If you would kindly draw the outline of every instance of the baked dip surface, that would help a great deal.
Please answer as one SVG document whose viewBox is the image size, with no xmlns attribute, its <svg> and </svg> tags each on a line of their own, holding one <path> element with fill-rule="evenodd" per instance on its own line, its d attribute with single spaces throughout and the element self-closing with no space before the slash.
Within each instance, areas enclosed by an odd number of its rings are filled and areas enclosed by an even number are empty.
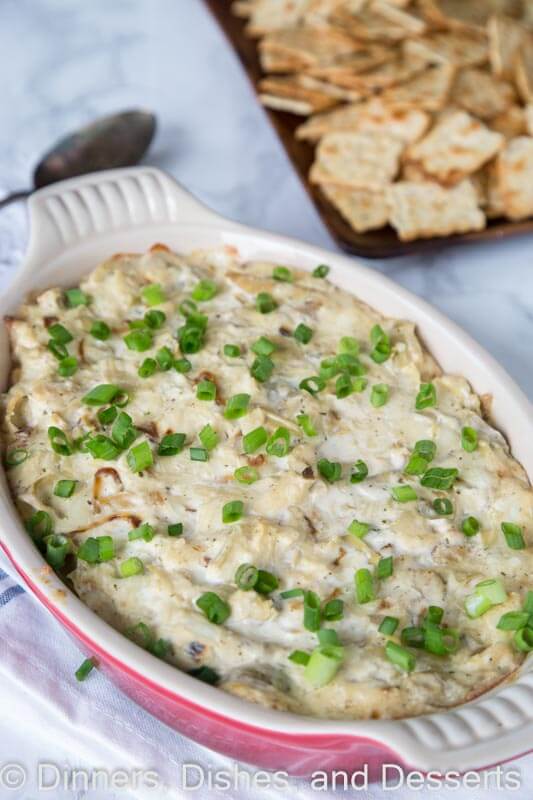
<svg viewBox="0 0 533 800">
<path fill-rule="evenodd" d="M 12 386 L 2 398 L 2 445 L 12 495 L 36 544 L 91 609 L 152 653 L 234 694 L 269 707 L 329 718 L 394 718 L 415 715 L 465 702 L 512 675 L 533 645 L 531 593 L 533 494 L 524 470 L 512 457 L 504 438 L 483 419 L 480 401 L 463 378 L 443 374 L 421 345 L 411 323 L 387 319 L 326 280 L 327 266 L 310 273 L 272 263 L 242 261 L 232 248 L 175 255 L 160 244 L 144 255 L 119 254 L 99 266 L 76 290 L 46 290 L 7 320 L 13 352 Z"/>
</svg>

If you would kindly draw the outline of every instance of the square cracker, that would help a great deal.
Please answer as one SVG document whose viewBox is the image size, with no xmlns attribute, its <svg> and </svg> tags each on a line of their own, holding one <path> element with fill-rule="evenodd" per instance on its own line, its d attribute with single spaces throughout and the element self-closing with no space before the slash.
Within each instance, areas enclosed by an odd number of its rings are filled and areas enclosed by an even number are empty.
<svg viewBox="0 0 533 800">
<path fill-rule="evenodd" d="M 406 155 L 406 159 L 418 162 L 425 172 L 443 183 L 454 183 L 477 170 L 503 147 L 504 139 L 502 135 L 492 131 L 465 111 L 453 111 L 445 115 L 423 139 L 410 147 Z"/>
<path fill-rule="evenodd" d="M 395 52 L 392 48 L 377 44 L 371 43 L 362 44 L 354 51 L 347 55 L 338 55 L 327 65 L 322 64 L 309 67 L 306 71 L 311 75 L 320 78 L 329 79 L 338 75 L 354 75 L 374 69 L 389 61 L 394 60 L 396 56 Z"/>
<path fill-rule="evenodd" d="M 434 182 L 417 182 L 401 181 L 388 187 L 386 191 L 390 223 L 396 230 L 401 241 L 411 241 L 418 238 L 428 238 L 484 229 L 486 223 L 485 216 L 478 206 L 476 192 L 470 180 L 466 180 L 449 190 Z"/>
<path fill-rule="evenodd" d="M 328 132 L 339 131 L 366 132 L 385 132 L 409 143 L 417 141 L 425 132 L 429 126 L 430 118 L 426 112 L 416 109 L 399 109 L 385 103 L 378 97 L 365 102 L 346 106 L 312 117 L 300 126 L 296 131 L 297 138 L 315 142 Z"/>
<path fill-rule="evenodd" d="M 283 77 L 267 78 L 259 82 L 259 98 L 263 105 L 273 109 L 305 116 L 331 108 L 339 103 L 340 99 L 317 89 L 304 86 L 299 75 L 292 75 Z"/>
<path fill-rule="evenodd" d="M 273 64 L 277 71 L 299 71 L 315 66 L 332 63 L 337 58 L 349 55 L 358 49 L 357 43 L 351 38 L 339 31 L 306 27 L 280 30 L 269 34 L 262 39 L 259 45 L 259 51 L 262 65 L 264 69 L 273 71 Z"/>
<path fill-rule="evenodd" d="M 388 208 L 385 198 L 384 190 L 373 191 L 366 189 L 349 188 L 326 184 L 321 184 L 320 189 L 328 200 L 339 212 L 350 225 L 352 229 L 359 233 L 384 227 L 388 221 Z"/>
<path fill-rule="evenodd" d="M 404 145 L 399 139 L 384 133 L 333 132 L 325 135 L 317 148 L 316 159 L 310 171 L 310 182 L 315 183 L 326 183 L 341 186 L 379 190 L 396 176 L 399 166 L 399 161 Z"/>
<path fill-rule="evenodd" d="M 521 47 L 526 35 L 526 29 L 518 22 L 508 17 L 495 15 L 490 18 L 487 27 L 489 42 L 490 65 L 495 76 L 509 79 L 513 79 L 515 56 Z"/>
<path fill-rule="evenodd" d="M 483 34 L 478 35 L 462 31 L 437 31 L 425 37 L 410 39 L 406 42 L 404 48 L 405 52 L 414 55 L 423 55 L 429 60 L 442 60 L 460 67 L 478 66 L 487 62 L 488 58 L 488 50 L 487 37 Z"/>
<path fill-rule="evenodd" d="M 458 74 L 452 88 L 450 102 L 483 119 L 489 119 L 504 112 L 513 105 L 516 100 L 516 95 L 511 85 L 478 68 L 462 69 Z"/>
<path fill-rule="evenodd" d="M 382 96 L 385 102 L 404 108 L 418 108 L 428 111 L 438 111 L 443 108 L 449 95 L 456 70 L 454 66 L 444 62 L 429 67 L 423 72 L 405 83 L 385 90 Z"/>
<path fill-rule="evenodd" d="M 339 6 L 331 16 L 330 21 L 337 27 L 358 40 L 365 41 L 392 42 L 398 42 L 410 36 L 424 34 L 426 27 L 425 22 L 420 18 L 380 0 L 375 0 L 357 13 L 353 13 L 348 6 Z"/>
<path fill-rule="evenodd" d="M 533 215 L 533 137 L 523 136 L 511 140 L 499 155 L 496 164 L 496 171 L 500 195 L 506 216 L 512 220 L 521 220 Z"/>
<path fill-rule="evenodd" d="M 490 121 L 490 125 L 491 129 L 500 133 L 507 139 L 511 139 L 521 135 L 529 133 L 527 125 L 527 110 L 517 105 L 513 105 L 504 112 L 494 117 Z"/>
<path fill-rule="evenodd" d="M 514 80 L 519 94 L 524 103 L 533 103 L 533 34 L 530 34 L 524 42 L 519 52 L 516 54 L 514 64 Z"/>
<path fill-rule="evenodd" d="M 294 27 L 301 22 L 309 6 L 310 0 L 254 0 L 248 15 L 249 22 L 245 31 L 252 36 L 260 36 L 275 30 Z"/>
</svg>

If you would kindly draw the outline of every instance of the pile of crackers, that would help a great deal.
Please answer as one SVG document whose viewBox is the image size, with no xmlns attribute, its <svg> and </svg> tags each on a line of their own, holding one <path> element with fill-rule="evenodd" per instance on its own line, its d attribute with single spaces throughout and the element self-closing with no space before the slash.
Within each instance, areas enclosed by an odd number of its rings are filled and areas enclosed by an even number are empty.
<svg viewBox="0 0 533 800">
<path fill-rule="evenodd" d="M 257 38 L 261 63 L 266 76 L 259 84 L 260 100 L 268 107 L 308 117 L 296 130 L 296 136 L 317 148 L 309 179 L 358 233 L 391 225 L 403 241 L 482 230 L 491 218 L 506 218 L 515 222 L 533 216 L 533 0 L 237 0 L 231 5 L 234 13 L 247 18 L 247 32 Z"/>
</svg>

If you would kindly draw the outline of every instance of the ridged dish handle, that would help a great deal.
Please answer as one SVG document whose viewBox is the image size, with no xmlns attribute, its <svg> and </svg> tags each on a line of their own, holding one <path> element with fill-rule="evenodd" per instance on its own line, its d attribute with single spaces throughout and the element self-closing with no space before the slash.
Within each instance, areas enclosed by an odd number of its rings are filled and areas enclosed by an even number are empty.
<svg viewBox="0 0 533 800">
<path fill-rule="evenodd" d="M 31 232 L 27 258 L 24 265 L 24 271 L 38 268 L 39 264 L 52 262 L 66 250 L 81 244 L 86 240 L 138 226 L 161 225 L 179 223 L 208 225 L 221 218 L 199 202 L 186 190 L 166 174 L 153 167 L 133 167 L 94 173 L 61 182 L 35 192 L 29 200 L 29 211 Z"/>
</svg>

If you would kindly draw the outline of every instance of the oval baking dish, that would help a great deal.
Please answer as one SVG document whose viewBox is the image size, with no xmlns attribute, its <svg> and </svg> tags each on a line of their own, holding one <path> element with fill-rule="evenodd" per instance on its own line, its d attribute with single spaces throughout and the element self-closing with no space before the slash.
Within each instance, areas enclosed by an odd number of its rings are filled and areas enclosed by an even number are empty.
<svg viewBox="0 0 533 800">
<path fill-rule="evenodd" d="M 115 683 L 149 712 L 196 741 L 231 756 L 267 768 L 285 770 L 294 775 L 308 775 L 316 769 L 344 769 L 352 772 L 368 762 L 371 774 L 384 763 L 397 763 L 425 771 L 477 769 L 501 762 L 528 751 L 533 731 L 533 662 L 530 657 L 513 683 L 504 685 L 466 705 L 444 712 L 405 720 L 329 721 L 264 709 L 202 683 L 145 652 L 103 622 L 71 593 L 49 568 L 25 532 L 3 481 L 0 488 L 1 544 L 30 590 L 100 663 Z M 243 259 L 262 259 L 310 270 L 323 261 L 331 265 L 330 281 L 386 315 L 415 322 L 425 345 L 445 370 L 465 376 L 479 395 L 491 395 L 491 421 L 508 438 L 515 456 L 533 476 L 532 420 L 528 401 L 501 368 L 473 341 L 429 306 L 380 275 L 349 259 L 285 238 L 256 231 L 221 218 L 198 203 L 167 176 L 152 168 L 138 168 L 90 175 L 39 191 L 30 199 L 31 238 L 27 257 L 11 289 L 0 299 L 0 317 L 11 314 L 30 292 L 50 286 L 71 286 L 112 252 L 141 251 L 160 241 L 179 252 L 221 245 L 235 245 Z M 0 389 L 7 387 L 10 365 L 5 327 L 0 330 Z"/>
</svg>

